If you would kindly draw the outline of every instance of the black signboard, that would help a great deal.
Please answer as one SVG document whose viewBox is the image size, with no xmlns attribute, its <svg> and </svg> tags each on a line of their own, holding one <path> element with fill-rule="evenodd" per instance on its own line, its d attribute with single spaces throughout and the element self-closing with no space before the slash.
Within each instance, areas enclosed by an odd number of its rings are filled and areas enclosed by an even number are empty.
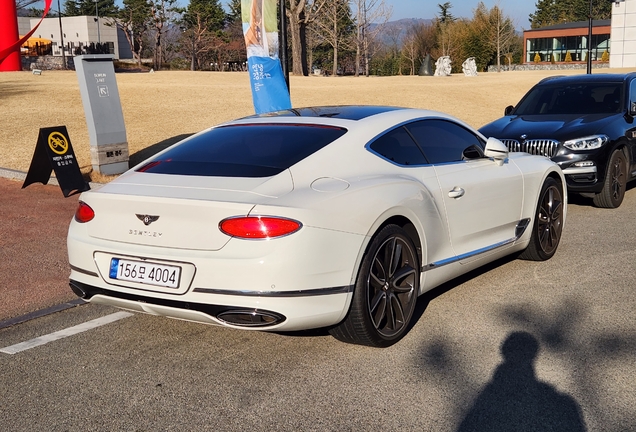
<svg viewBox="0 0 636 432">
<path fill-rule="evenodd" d="M 90 186 L 84 179 L 81 173 L 65 126 L 59 126 L 40 129 L 37 143 L 31 164 L 22 188 L 37 182 L 47 184 L 53 170 L 60 187 L 65 197 L 88 190 Z"/>
</svg>

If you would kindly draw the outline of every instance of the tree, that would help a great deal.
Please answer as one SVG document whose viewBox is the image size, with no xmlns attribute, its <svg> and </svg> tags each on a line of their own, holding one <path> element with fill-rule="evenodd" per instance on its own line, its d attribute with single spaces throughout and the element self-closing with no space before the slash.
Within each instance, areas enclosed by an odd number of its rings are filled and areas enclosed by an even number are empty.
<svg viewBox="0 0 636 432">
<path fill-rule="evenodd" d="M 162 67 L 163 60 L 162 37 L 165 32 L 167 23 L 174 18 L 179 9 L 176 7 L 176 0 L 147 0 L 150 6 L 152 18 L 152 24 L 154 32 L 153 69 L 158 70 Z"/>
<path fill-rule="evenodd" d="M 415 74 L 419 72 L 420 62 L 426 55 L 434 51 L 437 41 L 437 33 L 436 26 L 429 22 L 422 21 L 415 22 L 406 28 L 405 35 L 402 40 L 402 48 L 401 52 L 403 57 L 409 65 L 410 74 Z"/>
<path fill-rule="evenodd" d="M 117 15 L 118 9 L 115 4 L 114 0 L 75 0 L 77 15 L 81 15 L 105 17 L 113 17 Z"/>
<path fill-rule="evenodd" d="M 400 52 L 400 36 L 403 31 L 403 28 L 399 26 L 391 26 L 386 29 L 383 35 L 385 39 L 384 47 L 383 72 L 384 75 L 391 75 L 402 74 L 401 59 L 399 54 Z"/>
<path fill-rule="evenodd" d="M 417 47 L 416 34 L 413 33 L 413 26 L 407 30 L 407 33 L 402 42 L 402 57 L 408 61 L 410 70 L 409 75 L 415 75 L 416 63 L 416 59 L 418 59 L 419 55 Z"/>
<path fill-rule="evenodd" d="M 590 12 L 590 0 L 538 0 L 535 6 L 536 8 L 535 12 L 529 15 L 529 19 L 532 29 L 568 22 L 588 21 Z M 592 0 L 592 19 L 610 19 L 612 2 L 605 0 Z"/>
<path fill-rule="evenodd" d="M 67 16 L 77 16 L 81 15 L 78 5 L 77 1 L 73 0 L 66 0 L 64 3 L 64 15 Z"/>
<path fill-rule="evenodd" d="M 448 56 L 451 54 L 453 42 L 452 25 L 457 19 L 449 12 L 452 7 L 451 2 L 446 2 L 446 3 L 438 5 L 440 12 L 436 18 L 436 22 L 439 34 L 438 41 L 441 51 L 440 56 Z"/>
<path fill-rule="evenodd" d="M 188 7 L 183 15 L 182 22 L 185 26 L 185 31 L 184 36 L 190 43 L 183 43 L 185 51 L 189 51 L 191 58 L 191 70 L 195 70 L 200 63 L 201 57 L 218 48 L 223 42 L 222 33 L 226 19 L 226 15 L 218 0 L 191 0 Z"/>
<path fill-rule="evenodd" d="M 355 76 L 358 76 L 362 63 L 364 63 L 365 76 L 369 76 L 369 60 L 370 54 L 369 49 L 373 41 L 384 24 L 390 19 L 392 12 L 392 7 L 386 5 L 385 0 L 352 0 L 355 10 L 355 36 L 354 41 L 356 50 L 355 69 Z"/>
<path fill-rule="evenodd" d="M 236 22 L 242 23 L 242 19 L 241 0 L 229 0 L 228 5 L 229 11 L 227 15 L 227 19 L 229 23 Z"/>
<path fill-rule="evenodd" d="M 169 64 L 171 68 L 180 69 L 178 68 L 185 69 L 185 62 L 183 58 L 181 45 L 182 31 L 177 25 L 168 25 L 165 29 L 164 33 L 161 39 L 163 64 Z"/>
<path fill-rule="evenodd" d="M 133 56 L 137 61 L 138 65 L 141 65 L 142 55 L 148 33 L 149 27 L 152 21 L 152 13 L 150 5 L 146 0 L 123 0 L 123 7 L 119 12 L 117 18 L 117 25 L 123 32 L 130 46 Z"/>
<path fill-rule="evenodd" d="M 473 20 L 473 24 L 481 42 L 486 48 L 490 50 L 490 54 L 485 60 L 488 64 L 493 57 L 497 67 L 497 71 L 501 72 L 501 57 L 503 53 L 509 52 L 512 44 L 516 39 L 516 32 L 513 21 L 508 17 L 504 16 L 503 12 L 499 6 L 495 5 L 492 9 L 488 10 L 483 2 L 479 2 L 474 14 Z"/>
<path fill-rule="evenodd" d="M 461 71 L 461 67 L 462 61 L 457 59 L 463 59 L 469 56 L 466 41 L 469 40 L 471 33 L 471 23 L 465 19 L 457 19 L 449 12 L 452 7 L 450 1 L 443 4 L 438 4 L 440 11 L 439 15 L 435 18 L 435 24 L 437 31 L 437 43 L 433 53 L 433 57 L 448 56 L 453 60 L 452 67 L 454 72 Z"/>
<path fill-rule="evenodd" d="M 292 54 L 292 72 L 297 75 L 308 75 L 307 65 L 306 36 L 306 26 L 308 21 L 306 8 L 308 7 L 307 0 L 287 0 L 286 16 L 289 21 L 289 32 L 291 36 Z"/>
<path fill-rule="evenodd" d="M 424 58 L 428 54 L 433 53 L 437 45 L 437 28 L 435 24 L 430 22 L 424 21 L 426 22 L 417 22 L 407 29 L 407 34 L 413 34 L 416 48 L 416 54 L 418 59 Z"/>
<path fill-rule="evenodd" d="M 190 0 L 190 3 L 184 14 L 183 19 L 184 22 L 192 26 L 199 22 L 207 31 L 212 32 L 222 31 L 226 20 L 226 15 L 218 0 Z"/>
<path fill-rule="evenodd" d="M 446 2 L 443 4 L 438 4 L 438 7 L 440 11 L 440 13 L 438 17 L 438 20 L 443 24 L 454 22 L 456 19 L 450 12 L 451 7 L 452 9 L 452 5 L 450 2 Z"/>
<path fill-rule="evenodd" d="M 244 36 L 242 26 L 242 21 L 241 0 L 230 0 L 228 4 L 229 12 L 226 17 L 227 22 L 225 30 L 228 36 L 229 40 L 227 47 L 227 54 L 229 59 L 235 63 L 245 63 L 247 57 Z"/>
<path fill-rule="evenodd" d="M 332 51 L 332 73 L 335 77 L 338 72 L 338 58 L 340 50 L 348 45 L 351 39 L 351 35 L 353 28 L 353 22 L 348 0 L 327 0 L 322 7 L 322 13 L 316 17 L 314 30 L 320 39 L 330 46 Z"/>
<path fill-rule="evenodd" d="M 327 0 L 280 0 L 287 1 L 286 15 L 289 22 L 288 30 L 291 37 L 292 53 L 292 72 L 296 75 L 308 76 L 307 57 L 307 44 L 306 37 L 307 27 L 321 12 L 322 7 Z"/>
<path fill-rule="evenodd" d="M 16 0 L 16 10 L 25 9 L 29 6 L 35 3 L 37 3 L 41 0 Z"/>
</svg>

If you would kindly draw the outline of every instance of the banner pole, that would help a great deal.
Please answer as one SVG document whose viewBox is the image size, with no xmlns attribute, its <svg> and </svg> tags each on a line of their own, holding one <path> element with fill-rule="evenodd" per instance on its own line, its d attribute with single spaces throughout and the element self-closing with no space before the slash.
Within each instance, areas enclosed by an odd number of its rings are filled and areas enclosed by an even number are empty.
<svg viewBox="0 0 636 432">
<path fill-rule="evenodd" d="M 284 75 L 286 84 L 289 92 L 290 92 L 288 57 L 287 30 L 286 17 L 286 9 L 285 0 L 279 0 L 279 54 Z"/>
</svg>

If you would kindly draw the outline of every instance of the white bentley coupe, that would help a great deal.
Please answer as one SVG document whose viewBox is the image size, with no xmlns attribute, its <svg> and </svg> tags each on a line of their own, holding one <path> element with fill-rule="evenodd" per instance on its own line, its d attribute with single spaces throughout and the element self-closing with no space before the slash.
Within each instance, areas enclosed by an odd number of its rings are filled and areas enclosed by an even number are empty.
<svg viewBox="0 0 636 432">
<path fill-rule="evenodd" d="M 97 189 L 82 193 L 68 235 L 71 289 L 85 300 L 145 313 L 241 329 L 280 331 L 325 328 L 338 340 L 378 347 L 390 346 L 406 334 L 419 295 L 466 272 L 511 253 L 532 261 L 552 258 L 558 246 L 566 215 L 567 194 L 561 169 L 546 157 L 510 152 L 498 139 L 488 139 L 458 119 L 435 111 L 376 106 L 329 106 L 297 109 L 240 119 L 205 130 L 172 146 Z"/>
</svg>

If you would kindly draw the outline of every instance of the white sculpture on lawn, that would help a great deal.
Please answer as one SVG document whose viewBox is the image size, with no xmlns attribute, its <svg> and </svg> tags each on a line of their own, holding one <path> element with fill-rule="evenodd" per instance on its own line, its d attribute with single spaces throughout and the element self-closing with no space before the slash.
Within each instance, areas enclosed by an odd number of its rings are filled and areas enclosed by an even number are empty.
<svg viewBox="0 0 636 432">
<path fill-rule="evenodd" d="M 437 59 L 436 63 L 436 67 L 435 71 L 434 76 L 451 76 L 451 60 L 449 56 L 442 56 Z"/>
<path fill-rule="evenodd" d="M 462 69 L 464 73 L 465 76 L 477 76 L 477 68 L 476 64 L 475 59 L 474 57 L 470 57 L 466 59 L 462 65 Z"/>
</svg>

